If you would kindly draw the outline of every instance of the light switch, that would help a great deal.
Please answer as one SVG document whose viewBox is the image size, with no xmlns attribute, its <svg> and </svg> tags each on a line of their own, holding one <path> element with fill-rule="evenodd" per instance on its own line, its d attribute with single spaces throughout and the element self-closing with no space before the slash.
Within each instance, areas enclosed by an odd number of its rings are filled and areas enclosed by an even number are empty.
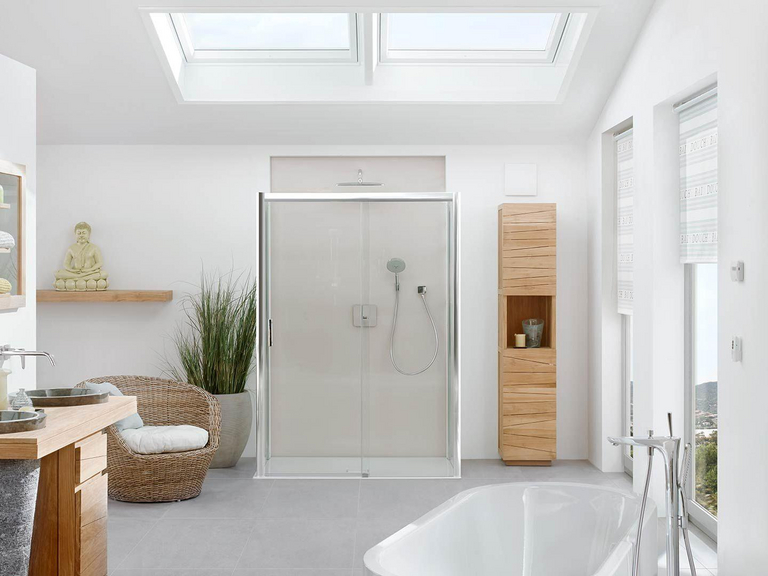
<svg viewBox="0 0 768 576">
<path fill-rule="evenodd" d="M 742 341 L 741 337 L 734 336 L 732 339 L 731 346 L 732 360 L 735 362 L 741 362 L 742 358 Z"/>
<path fill-rule="evenodd" d="M 740 282 L 744 280 L 744 261 L 734 261 L 731 264 L 730 272 L 731 270 L 731 280 L 735 282 Z"/>
</svg>

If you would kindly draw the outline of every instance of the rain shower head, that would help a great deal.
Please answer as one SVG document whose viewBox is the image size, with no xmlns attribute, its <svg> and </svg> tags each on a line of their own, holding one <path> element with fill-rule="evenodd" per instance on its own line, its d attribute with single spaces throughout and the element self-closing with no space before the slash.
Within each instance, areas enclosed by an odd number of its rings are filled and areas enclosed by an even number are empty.
<svg viewBox="0 0 768 576">
<path fill-rule="evenodd" d="M 405 261 L 399 258 L 391 258 L 387 263 L 387 269 L 393 273 L 398 274 L 404 271 L 406 267 Z"/>
<path fill-rule="evenodd" d="M 357 175 L 358 178 L 356 182 L 345 182 L 337 183 L 337 187 L 376 187 L 384 185 L 378 182 L 368 182 L 364 181 L 363 176 L 363 171 L 359 168 Z"/>
</svg>

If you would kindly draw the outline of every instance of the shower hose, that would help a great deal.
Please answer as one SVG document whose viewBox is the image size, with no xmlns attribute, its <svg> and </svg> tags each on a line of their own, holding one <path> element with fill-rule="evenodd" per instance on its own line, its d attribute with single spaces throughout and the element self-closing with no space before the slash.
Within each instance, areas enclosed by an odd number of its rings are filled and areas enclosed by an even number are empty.
<svg viewBox="0 0 768 576">
<path fill-rule="evenodd" d="M 394 348 L 399 305 L 399 282 L 396 275 L 395 290 L 395 298 L 393 319 L 390 337 L 390 358 L 393 366 L 400 374 L 408 376 L 413 376 L 421 374 L 430 368 L 436 360 L 439 349 L 439 342 L 437 329 L 426 300 L 426 287 L 419 287 L 419 294 L 432 327 L 435 344 L 433 356 L 428 365 L 422 369 L 414 372 L 406 372 L 399 367 L 395 359 Z"/>
</svg>

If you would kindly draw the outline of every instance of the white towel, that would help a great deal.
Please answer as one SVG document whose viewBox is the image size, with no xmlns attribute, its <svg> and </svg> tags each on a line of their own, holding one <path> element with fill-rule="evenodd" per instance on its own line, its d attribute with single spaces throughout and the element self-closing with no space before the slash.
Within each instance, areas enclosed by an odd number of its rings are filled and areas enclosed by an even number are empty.
<svg viewBox="0 0 768 576">
<path fill-rule="evenodd" d="M 15 247 L 15 241 L 11 234 L 0 230 L 0 248 L 7 248 L 9 249 Z"/>
</svg>

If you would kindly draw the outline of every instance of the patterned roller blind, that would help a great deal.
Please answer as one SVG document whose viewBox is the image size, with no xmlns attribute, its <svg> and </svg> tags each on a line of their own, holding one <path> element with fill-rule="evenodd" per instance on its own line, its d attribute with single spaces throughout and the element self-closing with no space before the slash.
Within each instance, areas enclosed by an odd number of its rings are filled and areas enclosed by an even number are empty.
<svg viewBox="0 0 768 576">
<path fill-rule="evenodd" d="M 620 314 L 632 315 L 633 305 L 633 283 L 634 249 L 633 233 L 634 223 L 634 186 L 633 153 L 633 134 L 631 129 L 616 136 L 616 188 L 617 200 L 616 204 L 617 222 L 617 270 L 618 310 Z"/>
<path fill-rule="evenodd" d="M 680 136 L 679 153 L 680 167 L 680 263 L 698 263 L 717 262 L 718 168 L 718 157 L 717 90 L 712 90 L 700 97 L 678 107 Z"/>
</svg>

